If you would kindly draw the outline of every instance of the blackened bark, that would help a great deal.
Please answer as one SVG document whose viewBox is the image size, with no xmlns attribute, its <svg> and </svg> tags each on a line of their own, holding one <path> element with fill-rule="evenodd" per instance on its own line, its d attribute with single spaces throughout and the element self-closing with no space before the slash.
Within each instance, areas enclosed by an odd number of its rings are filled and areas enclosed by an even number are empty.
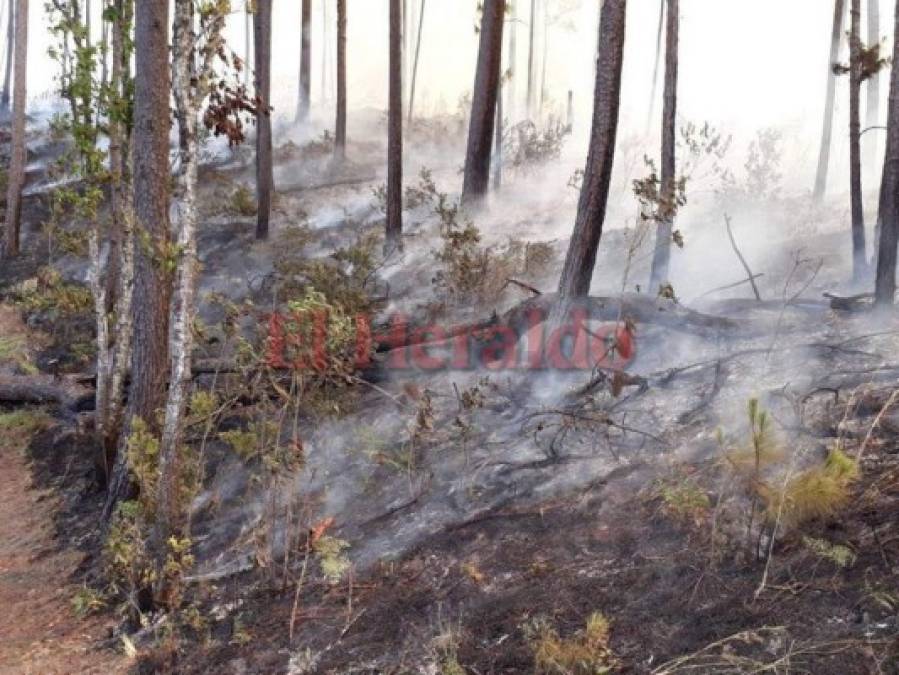
<svg viewBox="0 0 899 675">
<path fill-rule="evenodd" d="M 7 199 L 5 221 L 5 257 L 11 257 L 17 255 L 19 251 L 21 208 L 21 198 L 25 180 L 25 168 L 27 156 L 26 143 L 26 122 L 25 118 L 27 89 L 27 54 L 28 32 L 28 0 L 15 0 L 15 15 L 14 57 L 15 65 L 12 119 L 12 133 L 10 166 L 7 177 Z"/>
<path fill-rule="evenodd" d="M 875 293 L 875 303 L 882 306 L 893 306 L 896 286 L 897 244 L 899 240 L 899 68 L 894 66 L 891 75 L 888 111 L 886 155 L 883 170 L 880 200 L 880 216 L 881 230 L 877 262 Z M 899 0 L 897 0 L 894 14 L 895 34 L 899 36 Z M 895 40 L 893 50 L 893 64 L 899 64 L 899 40 Z"/>
<path fill-rule="evenodd" d="M 503 162 L 504 111 L 504 96 L 503 85 L 501 81 L 497 98 L 495 130 L 494 155 L 494 190 L 498 191 L 502 186 Z"/>
<path fill-rule="evenodd" d="M 559 290 L 561 298 L 566 302 L 575 297 L 586 296 L 589 292 L 598 247 L 602 232 L 614 159 L 614 153 L 617 134 L 625 35 L 627 0 L 605 0 L 602 7 L 599 30 L 599 43 L 594 100 L 594 110 L 589 151 L 585 170 L 575 226 L 561 276 Z"/>
<path fill-rule="evenodd" d="M 851 0 L 850 62 L 850 189 L 853 262 L 853 279 L 859 281 L 863 278 L 866 267 L 866 256 L 865 233 L 862 189 L 860 135 L 860 104 L 861 82 L 861 54 L 862 44 L 860 34 L 861 0 Z"/>
<path fill-rule="evenodd" d="M 302 0 L 301 21 L 301 44 L 298 103 L 296 122 L 305 122 L 308 118 L 311 100 L 311 0 Z"/>
<path fill-rule="evenodd" d="M 675 213 L 676 165 L 675 149 L 679 36 L 679 0 L 667 0 L 665 75 L 663 101 L 661 181 L 662 202 L 659 207 L 657 230 L 649 290 L 654 293 L 660 285 L 668 281 L 670 261 L 673 225 Z"/>
<path fill-rule="evenodd" d="M 489 186 L 491 154 L 501 71 L 505 0 L 484 0 L 477 66 L 473 94 L 464 176 L 462 200 L 470 203 L 486 195 Z"/>
<path fill-rule="evenodd" d="M 347 96 L 346 85 L 346 51 L 347 29 L 347 13 L 346 0 L 337 0 L 337 92 L 335 138 L 335 157 L 340 160 L 345 159 L 346 153 Z"/>
<path fill-rule="evenodd" d="M 256 94 L 262 102 L 257 120 L 256 153 L 256 171 L 257 217 L 256 238 L 261 240 L 268 238 L 273 186 L 271 111 L 271 58 L 272 0 L 257 0 L 256 11 L 254 17 L 254 40 L 255 82 Z"/>
<path fill-rule="evenodd" d="M 402 167 L 403 155 L 403 126 L 402 103 L 403 96 L 402 79 L 402 9 L 401 0 L 390 0 L 389 17 L 389 82 L 387 196 L 387 214 L 385 251 L 402 250 L 402 207 L 403 175 Z"/>
<path fill-rule="evenodd" d="M 834 0 L 834 11 L 830 53 L 827 65 L 827 86 L 824 110 L 824 119 L 816 178 L 813 195 L 816 200 L 820 200 L 824 195 L 826 188 L 833 131 L 834 106 L 836 85 L 836 75 L 834 68 L 839 59 L 840 47 L 843 31 L 843 26 L 845 15 L 845 0 Z"/>
</svg>

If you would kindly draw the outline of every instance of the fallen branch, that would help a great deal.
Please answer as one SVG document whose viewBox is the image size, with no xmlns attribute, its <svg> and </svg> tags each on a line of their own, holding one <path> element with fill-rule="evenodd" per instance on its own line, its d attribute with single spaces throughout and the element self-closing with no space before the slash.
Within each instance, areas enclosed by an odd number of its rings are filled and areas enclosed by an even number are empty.
<svg viewBox="0 0 899 675">
<path fill-rule="evenodd" d="M 749 281 L 752 287 L 755 296 L 758 301 L 762 300 L 757 286 L 755 282 L 755 277 L 747 262 L 737 246 L 732 230 L 730 217 L 726 214 L 725 215 L 726 229 L 732 246 L 737 256 L 749 277 Z"/>
</svg>

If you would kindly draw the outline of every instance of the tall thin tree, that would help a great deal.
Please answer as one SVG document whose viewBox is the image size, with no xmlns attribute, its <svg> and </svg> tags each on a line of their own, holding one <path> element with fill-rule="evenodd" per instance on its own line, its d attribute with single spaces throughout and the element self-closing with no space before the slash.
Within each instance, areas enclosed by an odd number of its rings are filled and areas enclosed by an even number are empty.
<svg viewBox="0 0 899 675">
<path fill-rule="evenodd" d="M 879 69 L 866 80 L 866 128 L 876 127 L 879 123 L 880 92 L 881 80 Z M 880 0 L 867 0 L 867 47 L 872 48 L 880 43 Z M 867 134 L 865 142 L 865 153 L 867 157 L 864 163 L 871 167 L 875 167 L 877 159 L 878 138 L 877 134 Z"/>
<path fill-rule="evenodd" d="M 667 0 L 665 75 L 663 99 L 661 180 L 661 192 L 662 198 L 659 208 L 655 246 L 651 271 L 650 292 L 655 292 L 663 282 L 668 281 L 673 227 L 675 212 L 676 166 L 676 121 L 678 74 L 679 28 L 679 0 Z"/>
<path fill-rule="evenodd" d="M 896 290 L 897 244 L 899 240 L 899 67 L 894 66 L 891 73 L 888 112 L 886 150 L 880 193 L 880 217 L 881 230 L 878 247 L 875 288 L 875 303 L 881 306 L 893 306 Z M 894 34 L 899 36 L 899 0 L 896 0 L 894 16 Z M 899 40 L 894 40 L 893 53 L 893 64 L 899 64 Z"/>
<path fill-rule="evenodd" d="M 462 200 L 470 203 L 485 196 L 489 187 L 491 154 L 501 76 L 505 0 L 485 0 L 483 5 L 476 75 L 474 85 L 464 174 Z"/>
<path fill-rule="evenodd" d="M 11 257 L 17 255 L 19 251 L 22 191 L 25 183 L 25 169 L 27 157 L 26 140 L 26 119 L 28 32 L 28 0 L 15 0 L 14 71 L 11 154 L 10 165 L 7 177 L 7 199 L 5 221 L 5 257 Z"/>
<path fill-rule="evenodd" d="M 390 0 L 389 15 L 389 99 L 388 122 L 387 211 L 385 251 L 402 250 L 403 246 L 402 242 L 403 154 L 403 122 L 402 105 L 403 101 L 402 70 L 402 9 L 401 0 Z"/>
<path fill-rule="evenodd" d="M 298 105 L 296 117 L 296 122 L 305 122 L 308 118 L 311 100 L 311 0 L 301 0 L 302 4 L 301 11 L 301 39 L 299 84 Z"/>
<path fill-rule="evenodd" d="M 819 156 L 813 195 L 816 200 L 822 199 L 826 190 L 833 133 L 834 107 L 836 87 L 836 67 L 839 59 L 845 14 L 845 0 L 834 0 L 834 10 L 830 49 L 827 67 L 827 86 L 824 104 L 824 118 Z"/>
<path fill-rule="evenodd" d="M 627 0 L 605 0 L 602 6 L 599 30 L 599 51 L 596 72 L 593 118 L 589 150 L 578 207 L 577 218 L 560 279 L 559 292 L 563 302 L 588 295 L 594 269 L 597 252 L 603 229 L 613 164 L 618 125 L 626 23 Z"/>
<path fill-rule="evenodd" d="M 866 267 L 866 252 L 863 197 L 862 193 L 861 152 L 860 98 L 862 79 L 862 45 L 860 33 L 861 9 L 861 0 L 851 0 L 850 37 L 849 91 L 850 95 L 849 107 L 850 127 L 849 131 L 850 147 L 850 191 L 853 262 L 853 277 L 857 282 L 863 278 Z"/>
<path fill-rule="evenodd" d="M 337 91 L 335 137 L 335 157 L 339 160 L 343 160 L 346 155 L 347 96 L 346 68 L 347 48 L 347 0 L 337 0 Z"/>
<path fill-rule="evenodd" d="M 257 0 L 254 18 L 254 33 L 255 81 L 256 95 L 262 102 L 257 121 L 256 152 L 256 172 L 257 216 L 256 239 L 268 238 L 273 186 L 272 132 L 271 119 L 271 52 L 272 30 L 272 0 Z"/>
<path fill-rule="evenodd" d="M 647 116 L 646 131 L 648 135 L 652 125 L 654 114 L 654 110 L 658 80 L 659 69 L 661 60 L 662 42 L 665 25 L 665 9 L 667 0 L 660 0 L 659 16 L 657 29 L 655 53 L 653 75 Z"/>
<path fill-rule="evenodd" d="M 426 4 L 426 0 L 421 0 L 419 15 L 419 19 L 416 37 L 416 45 L 412 68 L 412 73 L 410 87 L 409 99 L 408 122 L 412 122 L 416 88 L 417 78 L 420 59 L 421 46 Z"/>
<path fill-rule="evenodd" d="M 10 106 L 13 57 L 15 21 L 15 0 L 6 0 L 7 10 L 5 65 L 3 87 L 2 92 L 0 92 L 0 115 L 7 115 L 10 111 Z"/>
<path fill-rule="evenodd" d="M 154 435 L 159 431 L 158 413 L 163 407 L 166 398 L 165 387 L 168 371 L 168 322 L 171 293 L 171 280 L 166 266 L 159 263 L 170 252 L 169 217 L 170 175 L 169 158 L 170 111 L 169 32 L 169 0 L 140 0 L 135 3 L 134 29 L 135 51 L 134 103 L 132 147 L 133 151 L 133 206 L 136 240 L 133 299 L 132 305 L 133 343 L 131 363 L 131 377 L 124 433 L 120 443 L 108 491 L 104 517 L 111 516 L 118 501 L 126 495 L 130 484 L 124 443 L 135 420 L 140 419 Z"/>
<path fill-rule="evenodd" d="M 529 119 L 533 116 L 535 101 L 535 46 L 536 32 L 537 10 L 537 0 L 531 0 L 530 7 L 529 32 L 527 74 L 527 89 L 526 93 L 527 97 L 526 103 L 527 107 L 527 112 Z"/>
</svg>

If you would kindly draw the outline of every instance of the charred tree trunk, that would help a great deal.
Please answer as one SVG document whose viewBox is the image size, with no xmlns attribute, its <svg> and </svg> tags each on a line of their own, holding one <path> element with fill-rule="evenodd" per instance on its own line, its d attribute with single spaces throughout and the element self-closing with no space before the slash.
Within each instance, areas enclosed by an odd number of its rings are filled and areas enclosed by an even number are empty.
<svg viewBox="0 0 899 675">
<path fill-rule="evenodd" d="M 28 35 L 28 0 L 15 0 L 15 15 L 14 58 L 15 64 L 12 119 L 12 133 L 10 166 L 7 177 L 7 199 L 5 221 L 5 257 L 11 257 L 17 255 L 19 251 L 21 209 L 21 198 L 25 180 L 25 167 L 27 158 L 26 135 L 27 59 Z"/>
<path fill-rule="evenodd" d="M 679 35 L 679 0 L 667 0 L 665 75 L 663 101 L 661 183 L 662 201 L 659 208 L 656 238 L 649 289 L 652 293 L 662 284 L 668 282 L 673 225 L 675 213 L 676 165 L 675 149 Z"/>
<path fill-rule="evenodd" d="M 476 75 L 474 85 L 464 176 L 462 201 L 471 203 L 486 195 L 489 187 L 491 157 L 497 101 L 501 76 L 502 46 L 505 0 L 484 0 Z"/>
<path fill-rule="evenodd" d="M 878 247 L 875 292 L 875 303 L 882 306 L 893 306 L 896 288 L 897 244 L 899 237 L 899 67 L 894 66 L 891 73 L 888 112 L 886 154 L 883 170 L 880 199 L 880 214 L 881 232 Z M 895 34 L 899 36 L 899 0 L 897 0 L 894 14 Z M 895 40 L 893 50 L 893 64 L 899 64 L 899 40 Z"/>
<path fill-rule="evenodd" d="M 301 19 L 301 45 L 300 62 L 298 108 L 296 118 L 296 122 L 305 122 L 308 118 L 311 100 L 311 0 L 302 0 Z"/>
<path fill-rule="evenodd" d="M 256 157 L 257 223 L 256 230 L 256 238 L 262 240 L 268 238 L 273 183 L 272 133 L 271 124 L 271 44 L 272 22 L 272 0 L 257 0 L 254 18 L 255 70 L 255 82 L 256 94 L 261 100 L 261 107 L 257 118 Z"/>
<path fill-rule="evenodd" d="M 862 281 L 866 267 L 866 255 L 864 213 L 862 190 L 860 132 L 860 100 L 862 69 L 861 56 L 862 44 L 860 34 L 861 0 L 851 0 L 850 59 L 850 111 L 850 186 L 853 263 L 853 277 L 855 281 Z"/>
<path fill-rule="evenodd" d="M 5 65 L 3 88 L 2 93 L 0 93 L 0 116 L 9 114 L 10 110 L 11 85 L 13 53 L 15 39 L 14 35 L 15 27 L 15 0 L 6 0 L 7 4 L 7 23 L 6 42 Z"/>
<path fill-rule="evenodd" d="M 347 9 L 346 0 L 337 0 L 337 92 L 335 138 L 335 157 L 339 160 L 345 159 L 346 153 L 347 96 L 346 69 Z"/>
<path fill-rule="evenodd" d="M 426 0 L 421 0 L 421 4 L 419 14 L 419 24 L 417 29 L 415 55 L 413 60 L 412 73 L 410 88 L 409 100 L 408 123 L 412 121 L 418 70 L 422 38 L 422 32 L 425 13 Z"/>
<path fill-rule="evenodd" d="M 575 226 L 562 272 L 559 289 L 560 297 L 566 302 L 574 298 L 588 295 L 598 247 L 602 232 L 614 159 L 614 152 L 617 134 L 625 35 L 627 0 L 605 0 L 602 7 L 599 30 L 599 52 L 596 71 L 593 118 L 589 151 L 585 170 Z"/>
<path fill-rule="evenodd" d="M 403 246 L 402 242 L 403 154 L 403 126 L 402 103 L 403 98 L 402 75 L 402 11 L 401 0 L 390 0 L 389 15 L 389 99 L 388 122 L 387 211 L 385 251 L 402 250 Z"/>
<path fill-rule="evenodd" d="M 873 74 L 866 82 L 867 95 L 866 104 L 866 128 L 879 126 L 880 78 L 879 71 Z M 868 0 L 867 7 L 867 47 L 872 48 L 880 43 L 880 0 Z M 865 145 L 867 158 L 865 162 L 869 167 L 876 168 L 877 158 L 878 138 L 877 134 L 868 134 Z"/>
<path fill-rule="evenodd" d="M 135 273 L 132 311 L 133 343 L 128 409 L 126 414 L 125 433 L 120 442 L 103 516 L 110 518 L 119 499 L 127 494 L 130 486 L 124 446 L 130 424 L 137 418 L 144 421 L 153 434 L 159 431 L 157 415 L 164 405 L 168 360 L 168 321 L 171 292 L 170 277 L 160 259 L 169 252 L 169 133 L 170 127 L 169 88 L 168 0 L 139 0 L 135 5 L 135 59 L 133 157 L 137 159 L 133 163 L 133 201 L 136 237 L 142 243 L 135 247 Z"/>
<path fill-rule="evenodd" d="M 825 98 L 824 119 L 819 157 L 813 196 L 817 200 L 823 198 L 826 189 L 833 130 L 834 106 L 836 86 L 836 76 L 835 67 L 838 62 L 845 15 L 845 0 L 834 0 L 834 13 L 830 52 L 828 62 L 827 88 Z"/>
</svg>

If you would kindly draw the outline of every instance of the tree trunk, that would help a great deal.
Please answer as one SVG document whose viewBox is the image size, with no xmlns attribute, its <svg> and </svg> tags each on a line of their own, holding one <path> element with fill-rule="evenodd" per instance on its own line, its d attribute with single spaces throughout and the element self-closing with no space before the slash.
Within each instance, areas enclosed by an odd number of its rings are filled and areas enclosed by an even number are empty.
<svg viewBox="0 0 899 675">
<path fill-rule="evenodd" d="M 7 25 L 5 67 L 3 87 L 2 93 L 0 93 L 0 116 L 9 114 L 10 110 L 11 84 L 13 57 L 15 21 L 14 15 L 15 11 L 15 0 L 6 0 L 7 4 Z"/>
<path fill-rule="evenodd" d="M 25 181 L 25 167 L 27 158 L 26 139 L 27 58 L 28 38 L 28 0 L 15 0 L 16 14 L 15 18 L 14 55 L 15 67 L 13 97 L 11 154 L 10 167 L 7 176 L 7 200 L 5 222 L 5 257 L 11 257 L 17 255 L 19 251 L 21 209 L 21 199 Z"/>
<path fill-rule="evenodd" d="M 425 13 L 426 0 L 421 0 L 419 16 L 419 24 L 417 29 L 416 44 L 415 52 L 412 69 L 412 75 L 410 88 L 409 101 L 408 122 L 411 123 L 413 116 L 413 111 L 418 70 L 422 38 L 422 32 Z"/>
<path fill-rule="evenodd" d="M 131 130 L 123 118 L 116 114 L 110 121 L 110 153 L 112 217 L 110 232 L 110 261 L 107 271 L 107 297 L 116 318 L 113 353 L 111 359 L 107 403 L 109 410 L 97 413 L 105 418 L 105 437 L 102 442 L 108 458 L 113 456 L 122 424 L 122 413 L 125 379 L 130 367 L 133 326 L 131 319 L 134 278 L 134 214 L 129 167 Z M 129 97 L 127 93 L 131 86 L 131 50 L 126 47 L 126 32 L 130 32 L 133 18 L 133 0 L 115 0 L 116 17 L 112 27 L 112 78 L 113 94 L 119 106 L 128 106 Z"/>
<path fill-rule="evenodd" d="M 538 118 L 542 118 L 545 104 L 547 70 L 549 35 L 549 12 L 546 0 L 544 0 L 543 11 L 543 40 L 542 51 L 541 74 L 538 111 Z"/>
<path fill-rule="evenodd" d="M 249 90 L 252 81 L 251 77 L 252 71 L 251 66 L 251 62 L 253 50 L 252 39 L 252 23 L 251 0 L 245 0 L 245 24 L 244 28 L 245 36 L 245 52 L 244 75 L 244 84 L 246 89 Z"/>
<path fill-rule="evenodd" d="M 661 49 L 665 23 L 664 24 L 666 0 L 661 0 L 660 3 L 654 65 L 650 98 L 649 102 L 646 129 L 646 133 L 649 134 L 652 125 L 658 80 L 658 76 L 661 57 Z"/>
<path fill-rule="evenodd" d="M 862 47 L 860 34 L 861 0 L 851 0 L 850 59 L 850 186 L 852 239 L 853 255 L 853 277 L 855 281 L 862 281 L 866 267 L 866 256 L 864 214 L 862 190 L 860 134 L 861 51 Z"/>
<path fill-rule="evenodd" d="M 502 44 L 505 0 L 484 0 L 476 75 L 474 85 L 464 176 L 462 201 L 473 202 L 486 195 L 489 185 L 491 152 L 492 148 L 497 101 L 501 76 Z"/>
<path fill-rule="evenodd" d="M 301 45 L 298 104 L 296 122 L 306 122 L 309 114 L 311 99 L 311 0 L 302 0 L 301 33 Z"/>
<path fill-rule="evenodd" d="M 886 152 L 882 178 L 880 200 L 880 216 L 881 230 L 877 261 L 875 292 L 875 303 L 882 306 L 893 306 L 896 288 L 897 244 L 899 240 L 899 67 L 894 66 L 891 73 L 888 112 Z M 899 35 L 899 0 L 897 0 L 894 14 L 895 35 Z M 893 64 L 899 64 L 899 40 L 894 40 L 893 53 Z"/>
<path fill-rule="evenodd" d="M 824 112 L 824 119 L 816 178 L 813 195 L 816 200 L 823 198 L 826 189 L 833 130 L 834 107 L 836 84 L 836 74 L 833 69 L 839 60 L 840 49 L 845 15 L 845 0 L 834 0 L 834 13 L 830 52 L 827 66 L 828 70 Z"/>
<path fill-rule="evenodd" d="M 262 103 L 257 119 L 256 158 L 257 224 L 256 231 L 256 238 L 262 240 L 268 238 L 273 186 L 271 111 L 271 45 L 272 23 L 272 0 L 257 0 L 254 18 L 255 70 L 255 81 L 256 95 L 261 99 Z"/>
<path fill-rule="evenodd" d="M 866 83 L 867 94 L 866 107 L 866 128 L 874 127 L 879 125 L 880 77 L 879 70 L 869 78 Z M 867 7 L 867 46 L 871 48 L 880 43 L 880 0 L 868 0 Z M 877 161 L 878 135 L 874 133 L 868 133 L 865 143 L 867 159 L 865 163 L 870 167 L 876 168 Z"/>
<path fill-rule="evenodd" d="M 575 226 L 562 272 L 559 289 L 560 296 L 565 301 L 588 295 L 598 247 L 602 232 L 614 159 L 614 152 L 617 133 L 625 36 L 627 0 L 605 0 L 602 6 L 599 30 L 599 54 L 597 63 L 593 118 L 589 151 L 585 170 Z"/>
<path fill-rule="evenodd" d="M 662 202 L 659 206 L 656 240 L 652 265 L 649 290 L 654 293 L 662 283 L 668 282 L 673 225 L 675 214 L 674 208 L 676 183 L 676 159 L 675 155 L 679 33 L 679 0 L 667 0 L 665 75 L 663 102 L 661 183 Z"/>
<path fill-rule="evenodd" d="M 385 251 L 402 250 L 403 246 L 402 242 L 403 154 L 403 126 L 402 103 L 403 98 L 402 77 L 402 11 L 401 0 L 390 0 L 389 15 L 389 83 L 387 195 L 387 213 Z"/>
<path fill-rule="evenodd" d="M 157 415 L 164 403 L 168 361 L 168 322 L 171 288 L 169 276 L 159 258 L 169 254 L 169 137 L 170 123 L 169 94 L 168 0 L 139 0 L 135 5 L 135 50 L 133 164 L 133 197 L 136 237 L 141 244 L 135 247 L 135 272 L 132 310 L 133 340 L 130 389 L 125 432 L 119 446 L 104 512 L 106 518 L 111 516 L 118 501 L 127 494 L 130 485 L 124 447 L 130 426 L 135 417 L 143 420 L 153 434 L 159 431 Z"/>
<path fill-rule="evenodd" d="M 502 186 L 503 162 L 504 111 L 504 88 L 501 80 L 499 87 L 500 87 L 497 98 L 495 129 L 494 158 L 494 191 L 500 190 Z"/>
<path fill-rule="evenodd" d="M 343 160 L 346 154 L 347 93 L 346 88 L 346 50 L 347 28 L 347 0 L 337 0 L 337 90 L 335 144 L 335 155 L 338 160 Z"/>
<path fill-rule="evenodd" d="M 531 0 L 530 7 L 529 33 L 528 54 L 526 103 L 527 114 L 529 119 L 533 117 L 534 100 L 535 66 L 534 60 L 535 54 L 536 13 L 536 0 Z"/>
<path fill-rule="evenodd" d="M 518 109 L 518 91 L 517 76 L 518 50 L 517 43 L 518 21 L 518 13 L 517 9 L 519 0 L 509 0 L 507 3 L 507 12 L 509 12 L 509 49 L 508 62 L 509 82 L 510 84 L 507 103 L 508 113 L 513 121 L 516 117 Z"/>
</svg>

